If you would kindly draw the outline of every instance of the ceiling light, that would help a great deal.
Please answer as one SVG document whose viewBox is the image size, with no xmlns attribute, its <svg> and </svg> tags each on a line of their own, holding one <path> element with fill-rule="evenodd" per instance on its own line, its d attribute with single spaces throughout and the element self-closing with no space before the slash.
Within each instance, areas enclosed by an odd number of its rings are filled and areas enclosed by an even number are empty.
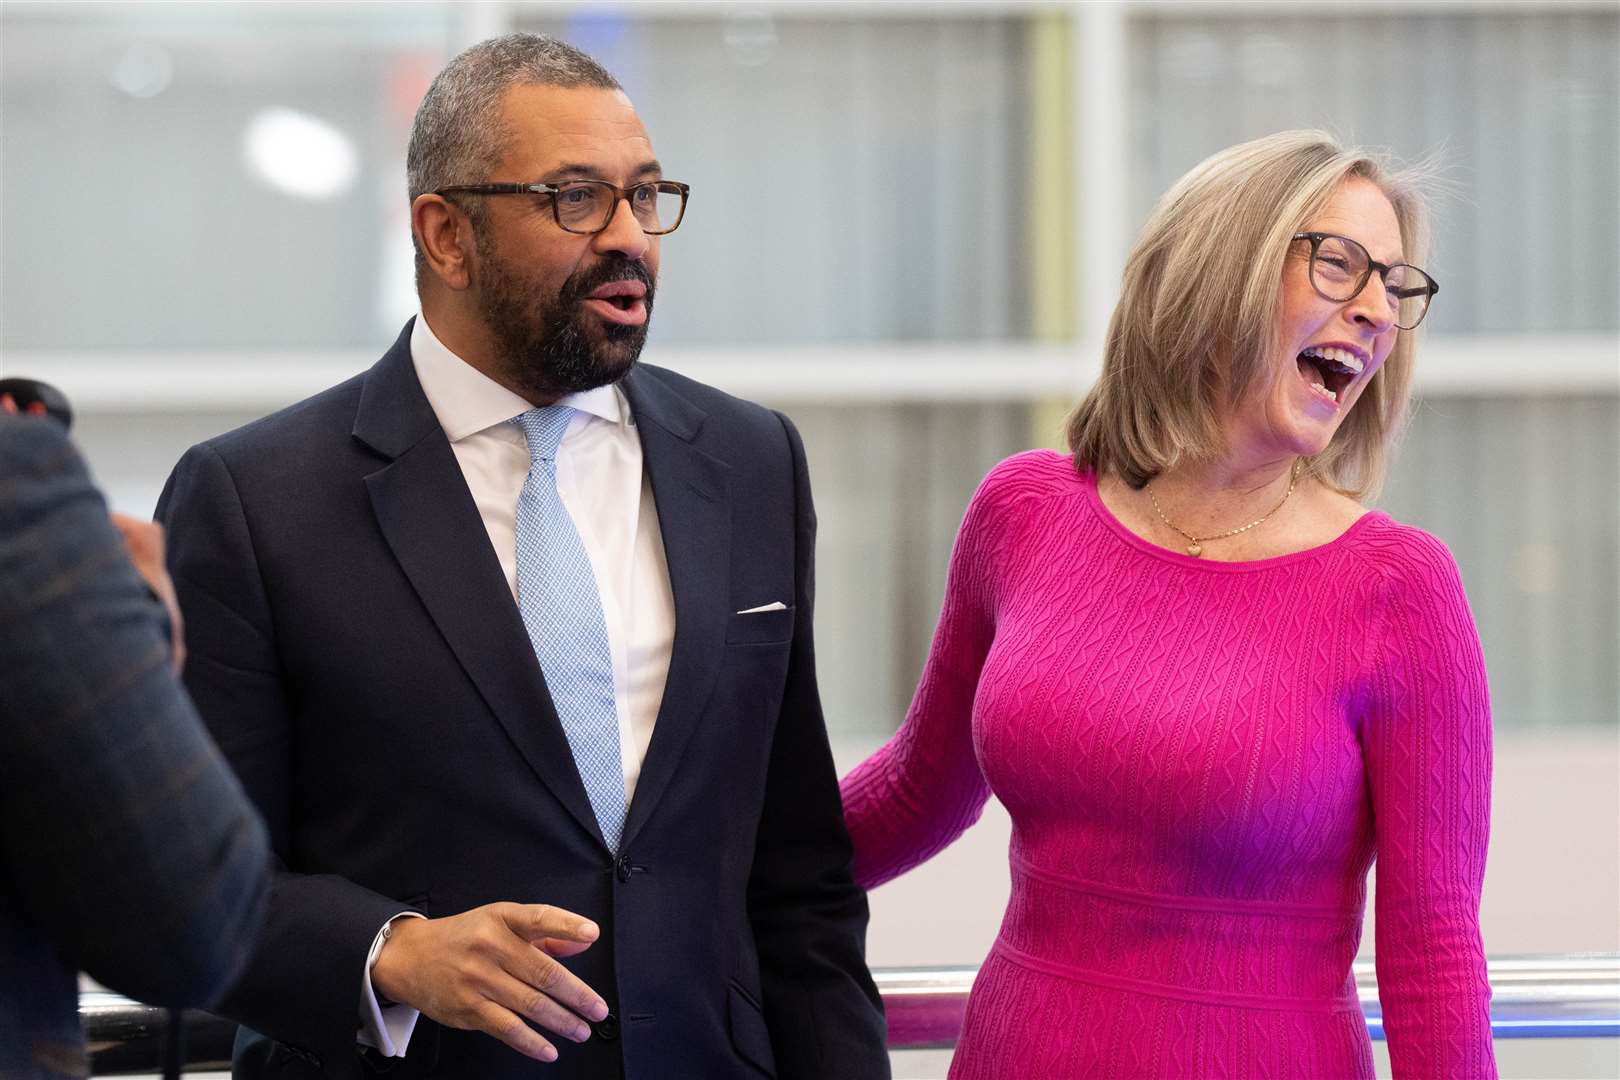
<svg viewBox="0 0 1620 1080">
<path fill-rule="evenodd" d="M 313 200 L 324 200 L 337 197 L 351 187 L 358 173 L 358 156 L 350 139 L 334 126 L 312 115 L 282 107 L 264 109 L 252 118 L 244 134 L 243 155 L 250 170 L 270 186 L 293 196 Z"/>
</svg>

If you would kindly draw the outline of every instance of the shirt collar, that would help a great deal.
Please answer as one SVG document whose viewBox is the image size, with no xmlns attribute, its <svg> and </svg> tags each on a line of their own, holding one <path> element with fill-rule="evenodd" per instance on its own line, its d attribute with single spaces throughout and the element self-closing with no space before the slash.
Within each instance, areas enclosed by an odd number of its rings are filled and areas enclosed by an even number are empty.
<svg viewBox="0 0 1620 1080">
<path fill-rule="evenodd" d="M 453 443 L 507 421 L 534 406 L 460 358 L 437 338 L 422 315 L 417 314 L 410 341 L 413 365 L 425 395 L 449 441 Z M 557 402 L 616 425 L 633 425 L 627 399 L 616 384 L 564 396 Z"/>
</svg>

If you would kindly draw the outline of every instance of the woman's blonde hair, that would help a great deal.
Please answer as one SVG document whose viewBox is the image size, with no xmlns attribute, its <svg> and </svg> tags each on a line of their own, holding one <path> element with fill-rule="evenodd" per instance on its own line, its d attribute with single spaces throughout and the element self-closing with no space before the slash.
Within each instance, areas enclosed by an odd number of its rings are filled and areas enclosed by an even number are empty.
<svg viewBox="0 0 1620 1080">
<path fill-rule="evenodd" d="M 1218 419 L 1221 394 L 1235 404 L 1266 371 L 1278 348 L 1279 282 L 1295 234 L 1328 203 L 1342 182 L 1357 176 L 1376 184 L 1394 206 L 1406 259 L 1421 266 L 1426 242 L 1422 185 L 1427 169 L 1394 171 L 1383 156 L 1340 144 L 1322 131 L 1287 131 L 1237 145 L 1207 158 L 1178 181 L 1156 205 L 1125 265 L 1122 294 L 1108 326 L 1101 376 L 1068 419 L 1067 436 L 1077 467 L 1118 475 L 1136 489 L 1181 460 L 1211 458 L 1224 450 Z M 1404 419 L 1410 393 L 1415 343 L 1411 332 L 1399 331 L 1395 345 L 1323 452 L 1307 460 L 1306 468 L 1332 487 L 1359 500 L 1376 495 L 1384 480 L 1387 452 Z"/>
</svg>

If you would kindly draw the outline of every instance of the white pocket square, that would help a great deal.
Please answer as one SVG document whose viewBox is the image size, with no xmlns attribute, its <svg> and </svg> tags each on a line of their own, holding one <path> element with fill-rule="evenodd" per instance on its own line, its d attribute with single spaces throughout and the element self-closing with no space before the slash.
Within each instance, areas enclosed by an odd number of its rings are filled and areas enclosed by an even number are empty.
<svg viewBox="0 0 1620 1080">
<path fill-rule="evenodd" d="M 786 610 L 786 605 L 780 601 L 776 601 L 768 604 L 739 611 L 735 614 L 742 615 L 782 610 Z"/>
</svg>

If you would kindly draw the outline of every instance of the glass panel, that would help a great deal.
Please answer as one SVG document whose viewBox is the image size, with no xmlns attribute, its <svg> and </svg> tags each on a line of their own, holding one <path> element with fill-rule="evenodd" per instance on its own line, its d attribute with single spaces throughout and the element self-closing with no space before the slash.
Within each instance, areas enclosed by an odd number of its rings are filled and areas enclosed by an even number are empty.
<svg viewBox="0 0 1620 1080">
<path fill-rule="evenodd" d="M 134 5 L 5 5 L 6 61 L 0 97 L 7 123 L 0 209 L 7 227 L 0 300 L 5 348 L 328 346 L 386 340 L 415 306 L 402 156 L 419 97 L 458 42 L 457 5 Z M 1021 256 L 1025 94 L 1023 17 L 874 18 L 664 17 L 612 14 L 548 20 L 511 8 L 516 28 L 555 31 L 599 55 L 635 98 L 668 172 L 697 191 L 680 232 L 664 243 L 662 291 L 654 341 L 848 341 L 1001 339 L 1027 336 Z"/>
<path fill-rule="evenodd" d="M 1484 647 L 1497 730 L 1567 726 L 1613 727 L 1620 712 L 1620 610 L 1615 599 L 1620 593 L 1620 471 L 1620 398 L 1559 396 L 1503 398 L 1434 398 L 1423 400 L 1397 456 L 1381 506 L 1399 519 L 1439 535 L 1456 556 Z"/>
<path fill-rule="evenodd" d="M 414 307 L 402 153 L 417 102 L 451 48 L 452 14 L 447 5 L 6 5 L 0 103 L 5 119 L 5 151 L 0 166 L 0 210 L 5 226 L 0 289 L 0 344 L 7 348 L 329 346 L 386 341 Z"/>
<path fill-rule="evenodd" d="M 1178 176 L 1210 153 L 1246 139 L 1286 128 L 1321 127 L 1346 139 L 1389 148 L 1408 164 L 1436 153 L 1440 187 L 1434 248 L 1422 263 L 1444 286 L 1424 324 L 1430 333 L 1613 331 L 1620 327 L 1614 282 L 1620 275 L 1620 204 L 1614 188 L 1620 160 L 1620 13 L 1611 6 L 1492 12 L 1385 11 L 1365 16 L 1204 14 L 1184 6 L 1163 9 L 1136 7 L 1130 26 L 1133 223 L 1143 221 L 1154 202 Z M 1326 57 L 1335 78 L 1315 78 Z"/>
<path fill-rule="evenodd" d="M 939 17 L 770 15 L 768 9 L 674 18 L 639 16 L 628 8 L 555 19 L 544 6 L 517 10 L 513 28 L 559 35 L 596 55 L 619 79 L 640 110 L 666 175 L 692 184 L 693 192 L 680 231 L 662 244 L 659 308 L 651 339 L 662 342 L 979 340 L 1028 337 L 1022 263 L 1027 94 L 1024 81 L 1026 16 L 985 13 Z"/>
<path fill-rule="evenodd" d="M 819 524 L 816 622 L 818 677 L 829 728 L 835 739 L 849 737 L 854 745 L 874 744 L 900 725 L 925 661 L 943 597 L 946 569 L 956 532 L 971 495 L 986 472 L 998 461 L 1031 445 L 1028 409 L 1016 404 L 912 404 L 841 406 L 784 403 L 802 434 L 812 477 Z"/>
</svg>

